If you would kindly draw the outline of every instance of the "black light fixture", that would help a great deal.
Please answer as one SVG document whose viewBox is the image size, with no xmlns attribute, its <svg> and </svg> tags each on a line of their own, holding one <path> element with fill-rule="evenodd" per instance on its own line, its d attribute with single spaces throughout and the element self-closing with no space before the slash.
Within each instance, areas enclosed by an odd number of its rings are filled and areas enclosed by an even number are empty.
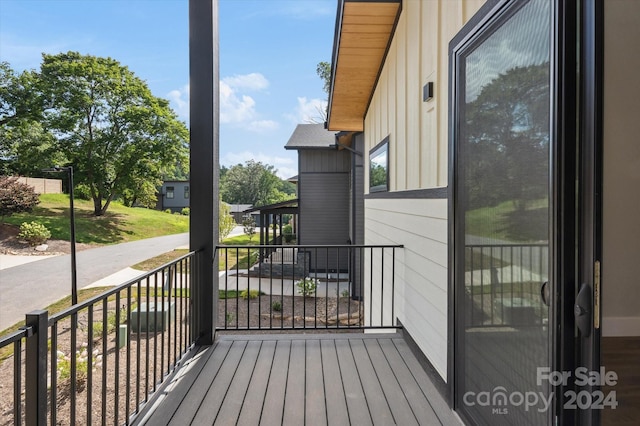
<svg viewBox="0 0 640 426">
<path fill-rule="evenodd" d="M 433 82 L 429 82 L 423 86 L 423 102 L 425 102 L 429 101 L 433 98 L 434 94 L 434 84 Z"/>
<path fill-rule="evenodd" d="M 76 244 L 75 225 L 74 202 L 73 166 L 55 166 L 54 167 L 43 169 L 42 172 L 53 173 L 67 172 L 68 176 L 69 184 L 70 214 L 70 233 L 71 255 L 71 280 L 72 286 L 71 291 L 72 305 L 76 305 L 78 302 L 77 279 L 76 262 Z"/>
</svg>

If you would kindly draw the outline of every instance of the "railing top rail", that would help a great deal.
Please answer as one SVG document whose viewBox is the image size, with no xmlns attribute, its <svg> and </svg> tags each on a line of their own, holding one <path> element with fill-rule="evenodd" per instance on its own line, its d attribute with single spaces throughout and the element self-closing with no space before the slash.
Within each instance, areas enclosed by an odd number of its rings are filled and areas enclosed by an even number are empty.
<svg viewBox="0 0 640 426">
<path fill-rule="evenodd" d="M 507 247 L 546 247 L 550 244 L 546 243 L 502 243 L 498 244 L 465 244 L 465 248 L 476 248 Z"/>
<path fill-rule="evenodd" d="M 129 287 L 134 285 L 140 281 L 152 276 L 165 269 L 173 265 L 178 263 L 187 258 L 195 255 L 196 251 L 191 251 L 146 273 L 142 274 L 106 291 L 68 308 L 48 318 L 48 326 L 51 326 L 66 317 L 75 314 L 82 310 Z"/>
<path fill-rule="evenodd" d="M 283 245 L 217 245 L 215 248 L 217 249 L 234 248 L 257 248 L 255 249 L 266 248 L 270 249 L 277 248 L 346 248 L 404 248 L 404 245 L 400 244 L 396 245 L 390 244 L 371 244 L 367 245 L 359 244 L 352 244 L 318 245 L 300 245 L 287 244 Z"/>
<path fill-rule="evenodd" d="M 7 334 L 4 336 L 0 337 L 0 348 L 2 348 L 18 341 L 24 338 L 29 337 L 31 327 L 23 327 L 23 328 Z"/>
</svg>

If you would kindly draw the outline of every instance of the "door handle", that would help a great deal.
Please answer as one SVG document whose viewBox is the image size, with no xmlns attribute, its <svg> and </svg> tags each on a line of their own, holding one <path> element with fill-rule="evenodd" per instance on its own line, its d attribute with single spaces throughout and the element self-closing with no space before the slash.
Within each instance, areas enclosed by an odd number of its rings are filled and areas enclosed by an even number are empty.
<svg viewBox="0 0 640 426">
<path fill-rule="evenodd" d="M 592 293 L 591 288 L 588 284 L 584 283 L 581 286 L 575 301 L 574 310 L 574 314 L 576 325 L 580 331 L 582 337 L 589 337 L 591 333 L 592 323 L 591 315 L 592 299 Z"/>
<path fill-rule="evenodd" d="M 550 296 L 550 291 L 549 282 L 547 281 L 542 284 L 540 292 L 541 294 L 541 298 L 543 302 L 546 306 L 550 306 L 550 301 L 551 303 Z"/>
</svg>

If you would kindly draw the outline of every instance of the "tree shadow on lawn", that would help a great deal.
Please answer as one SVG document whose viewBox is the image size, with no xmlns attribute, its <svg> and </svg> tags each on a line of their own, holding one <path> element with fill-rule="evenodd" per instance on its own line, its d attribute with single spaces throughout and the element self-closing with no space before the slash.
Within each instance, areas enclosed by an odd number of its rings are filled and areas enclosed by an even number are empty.
<svg viewBox="0 0 640 426">
<path fill-rule="evenodd" d="M 507 238 L 512 241 L 547 241 L 548 237 L 549 227 L 548 223 L 549 217 L 549 211 L 547 207 L 522 210 L 517 210 L 505 213 L 503 221 L 504 227 L 502 230 Z"/>
<path fill-rule="evenodd" d="M 107 213 L 98 217 L 86 211 L 75 211 L 75 220 L 76 240 L 78 243 L 111 244 L 123 241 L 123 235 L 130 235 L 134 233 L 125 227 L 126 224 L 124 216 L 120 214 Z M 44 217 L 40 220 L 53 234 L 61 236 L 65 239 L 69 239 L 70 235 L 69 212 L 69 208 L 39 208 L 38 214 Z"/>
</svg>

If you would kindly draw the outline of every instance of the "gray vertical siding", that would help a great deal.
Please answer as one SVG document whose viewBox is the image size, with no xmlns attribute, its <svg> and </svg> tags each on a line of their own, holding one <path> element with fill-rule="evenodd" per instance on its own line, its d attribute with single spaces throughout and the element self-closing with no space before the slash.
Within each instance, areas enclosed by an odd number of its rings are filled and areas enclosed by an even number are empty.
<svg viewBox="0 0 640 426">
<path fill-rule="evenodd" d="M 353 178 L 351 180 L 352 186 L 355 183 L 355 188 L 351 188 L 351 191 L 355 190 L 355 207 L 352 199 L 349 209 L 355 209 L 355 214 L 351 216 L 356 222 L 351 224 L 351 236 L 353 244 L 364 244 L 364 156 L 352 154 L 355 158 L 355 169 L 350 173 L 355 173 L 355 182 Z M 362 298 L 361 290 L 362 278 L 360 274 L 363 265 L 362 250 L 358 254 L 354 254 L 352 273 L 352 295 L 358 298 Z M 360 133 L 353 138 L 354 142 L 354 149 L 358 152 L 364 153 L 364 134 Z"/>
<path fill-rule="evenodd" d="M 351 166 L 350 153 L 346 150 L 314 150 L 299 150 L 299 172 L 302 173 L 308 172 L 319 173 L 350 172 Z"/>
</svg>

